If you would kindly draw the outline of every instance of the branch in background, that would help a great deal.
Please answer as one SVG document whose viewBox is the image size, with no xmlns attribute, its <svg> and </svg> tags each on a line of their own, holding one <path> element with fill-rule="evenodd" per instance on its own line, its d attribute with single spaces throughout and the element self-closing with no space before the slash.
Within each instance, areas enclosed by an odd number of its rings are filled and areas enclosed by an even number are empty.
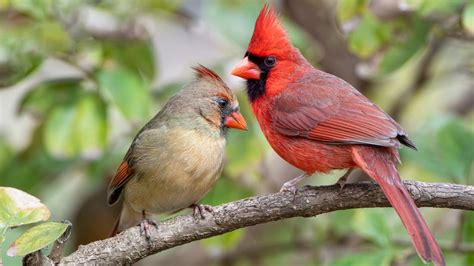
<svg viewBox="0 0 474 266">
<path fill-rule="evenodd" d="M 339 193 L 339 185 L 315 187 L 304 187 L 298 190 L 295 199 L 291 193 L 278 193 L 265 196 L 253 197 L 213 207 L 215 211 L 203 220 L 195 220 L 192 215 L 181 216 L 160 223 L 157 229 L 151 228 L 151 244 L 142 236 L 138 227 L 134 227 L 112 238 L 94 242 L 81 247 L 75 252 L 68 256 L 61 259 L 60 264 L 123 264 L 132 263 L 148 256 L 173 247 L 194 241 L 222 234 L 241 228 L 263 223 L 294 217 L 310 217 L 338 210 L 357 208 L 384 207 L 390 206 L 379 186 L 374 183 L 361 183 L 357 184 L 349 184 L 344 187 L 343 193 Z M 405 181 L 405 184 L 419 207 L 430 207 L 474 210 L 474 187 L 452 184 Z"/>
<path fill-rule="evenodd" d="M 335 18 L 336 8 L 336 1 L 323 1 L 325 0 L 312 1 L 304 0 L 296 1 L 284 0 L 285 10 L 289 17 L 298 25 L 308 33 L 321 45 L 323 52 L 322 58 L 318 61 L 324 70 L 345 80 L 359 90 L 364 90 L 366 86 L 365 81 L 359 78 L 356 72 L 356 67 L 359 62 L 358 58 L 349 52 L 346 41 L 337 25 Z"/>
<path fill-rule="evenodd" d="M 425 82 L 427 81 L 428 77 L 428 73 L 430 69 L 432 63 L 435 57 L 438 53 L 440 49 L 443 45 L 446 39 L 445 37 L 438 37 L 432 40 L 419 63 L 414 76 L 413 80 L 407 89 L 396 99 L 394 104 L 388 113 L 396 120 L 399 118 L 404 108 L 408 101 L 421 91 Z"/>
<path fill-rule="evenodd" d="M 460 116 L 465 116 L 469 114 L 473 109 L 474 111 L 474 80 L 471 85 L 471 87 L 467 92 L 465 96 L 464 94 L 460 101 L 455 103 L 451 105 L 449 109 L 456 114 Z"/>
</svg>

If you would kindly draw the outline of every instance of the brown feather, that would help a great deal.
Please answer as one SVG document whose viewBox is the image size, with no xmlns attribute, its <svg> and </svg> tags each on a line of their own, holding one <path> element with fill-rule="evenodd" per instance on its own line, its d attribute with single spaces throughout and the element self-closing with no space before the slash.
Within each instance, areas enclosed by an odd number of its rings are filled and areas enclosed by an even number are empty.
<svg viewBox="0 0 474 266">
<path fill-rule="evenodd" d="M 120 195 L 122 186 L 133 176 L 133 172 L 131 168 L 130 169 L 129 164 L 125 159 L 120 165 L 115 175 L 111 180 L 109 184 L 108 191 L 108 203 L 112 205 L 112 204 L 116 203 Z"/>
</svg>

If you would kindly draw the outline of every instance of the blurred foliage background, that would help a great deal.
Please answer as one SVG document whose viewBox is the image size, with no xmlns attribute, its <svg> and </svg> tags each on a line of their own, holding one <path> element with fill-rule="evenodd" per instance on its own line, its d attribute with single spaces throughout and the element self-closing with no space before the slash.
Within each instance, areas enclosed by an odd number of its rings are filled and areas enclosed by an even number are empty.
<svg viewBox="0 0 474 266">
<path fill-rule="evenodd" d="M 254 195 L 276 192 L 284 182 L 299 173 L 284 162 L 269 148 L 250 111 L 242 80 L 229 76 L 230 69 L 243 55 L 253 30 L 253 24 L 264 2 L 249 0 L 137 0 L 0 0 L 0 185 L 18 188 L 38 197 L 51 209 L 54 220 L 70 219 L 74 226 L 67 252 L 75 250 L 78 245 L 106 237 L 113 225 L 119 209 L 106 206 L 106 184 L 120 162 L 137 130 L 157 112 L 171 95 L 192 78 L 191 66 L 199 63 L 215 69 L 238 94 L 244 114 L 250 126 L 249 132 L 229 132 L 227 162 L 223 175 L 203 202 L 215 205 Z M 271 2 L 279 11 L 293 42 L 315 66 L 345 79 L 386 110 L 405 127 L 418 146 L 420 151 L 402 150 L 401 176 L 406 179 L 474 185 L 474 0 L 280 0 Z M 392 209 L 361 209 L 333 213 L 312 218 L 298 218 L 256 226 L 175 248 L 143 260 L 138 265 L 307 265 L 421 265 L 400 221 Z M 474 213 L 443 209 L 422 209 L 423 214 L 444 249 L 448 265 L 474 265 Z M 20 265 L 20 258 L 6 257 L 5 250 L 22 230 L 8 230 L 0 254 L 5 265 Z M 332 184 L 340 172 L 324 176 L 316 175 L 306 182 L 312 185 Z M 351 175 L 350 181 L 367 180 L 362 173 Z"/>
</svg>

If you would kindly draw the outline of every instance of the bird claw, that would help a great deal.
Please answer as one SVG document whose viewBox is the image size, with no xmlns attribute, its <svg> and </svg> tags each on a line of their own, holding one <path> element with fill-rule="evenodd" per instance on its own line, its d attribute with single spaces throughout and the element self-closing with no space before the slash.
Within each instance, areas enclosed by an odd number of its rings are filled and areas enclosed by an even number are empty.
<svg viewBox="0 0 474 266">
<path fill-rule="evenodd" d="M 214 210 L 213 209 L 211 205 L 201 204 L 193 204 L 189 207 L 193 208 L 193 215 L 195 219 L 204 219 L 206 218 L 204 214 L 206 212 L 213 213 Z"/>
<path fill-rule="evenodd" d="M 336 183 L 337 184 L 340 186 L 339 192 L 337 193 L 341 193 L 343 189 L 347 183 L 347 180 L 349 176 L 353 170 L 352 168 L 348 170 L 344 175 L 340 177 Z"/>
<path fill-rule="evenodd" d="M 337 182 L 337 183 L 340 187 L 339 192 L 337 193 L 341 193 L 344 187 L 347 183 L 347 178 L 345 178 L 341 177 Z"/>
<path fill-rule="evenodd" d="M 296 188 L 292 183 L 291 185 L 288 181 L 287 183 L 284 183 L 279 192 L 285 193 L 288 192 L 295 194 L 296 192 Z"/>
<path fill-rule="evenodd" d="M 151 238 L 150 231 L 150 226 L 154 226 L 156 228 L 158 227 L 156 222 L 152 220 L 147 218 L 143 218 L 140 222 L 140 230 L 142 235 L 145 235 L 146 239 L 150 242 Z"/>
<path fill-rule="evenodd" d="M 291 193 L 293 197 L 293 203 L 295 202 L 297 191 L 296 187 L 291 183 L 289 182 L 285 182 L 287 183 L 284 183 L 279 192 L 284 193 Z"/>
</svg>

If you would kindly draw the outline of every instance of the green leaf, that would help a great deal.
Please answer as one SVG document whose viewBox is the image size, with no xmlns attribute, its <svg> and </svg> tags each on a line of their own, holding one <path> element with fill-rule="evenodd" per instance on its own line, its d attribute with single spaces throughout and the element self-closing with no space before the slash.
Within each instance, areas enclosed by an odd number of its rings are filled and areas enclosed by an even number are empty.
<svg viewBox="0 0 474 266">
<path fill-rule="evenodd" d="M 10 162 L 12 161 L 15 154 L 14 150 L 8 142 L 4 137 L 0 136 L 0 172 L 7 168 Z"/>
<path fill-rule="evenodd" d="M 411 58 L 422 48 L 426 46 L 427 38 L 431 28 L 431 24 L 430 23 L 415 17 L 412 17 L 410 22 L 401 29 L 407 34 L 406 38 L 402 41 L 397 43 L 390 48 L 384 56 L 380 64 L 380 72 L 384 74 L 392 72 L 396 70 L 402 66 Z"/>
<path fill-rule="evenodd" d="M 0 231 L 4 230 L 9 227 L 33 223 L 46 220 L 50 217 L 50 210 L 37 198 L 17 189 L 9 187 L 0 187 Z"/>
<path fill-rule="evenodd" d="M 29 91 L 21 100 L 19 112 L 28 111 L 38 116 L 44 116 L 52 109 L 60 105 L 72 105 L 80 95 L 83 88 L 81 88 L 78 80 L 66 80 L 60 81 L 47 82 L 36 87 Z"/>
<path fill-rule="evenodd" d="M 12 8 L 16 9 L 39 19 L 43 19 L 47 16 L 48 12 L 51 8 L 53 0 L 44 0 L 40 1 L 32 0 L 21 0 L 19 1 L 10 1 Z"/>
<path fill-rule="evenodd" d="M 363 58 L 367 58 L 373 54 L 378 51 L 388 38 L 390 32 L 390 28 L 386 25 L 378 21 L 376 17 L 371 14 L 367 12 L 365 13 L 361 22 L 356 29 L 349 34 L 349 49 L 353 52 L 359 56 Z"/>
<path fill-rule="evenodd" d="M 220 252 L 226 251 L 230 250 L 236 246 L 242 238 L 244 234 L 243 235 L 244 231 L 243 229 L 239 229 L 225 234 L 205 239 L 202 242 L 206 248 L 213 250 L 217 250 Z"/>
<path fill-rule="evenodd" d="M 78 106 L 74 126 L 75 130 L 74 131 L 76 135 L 73 139 L 77 139 L 80 150 L 82 154 L 86 155 L 86 157 L 91 155 L 95 157 L 105 147 L 107 136 L 106 110 L 105 105 L 97 95 L 92 94 L 88 94 L 80 99 Z"/>
<path fill-rule="evenodd" d="M 394 257 L 394 253 L 389 250 L 380 249 L 372 252 L 364 252 L 353 254 L 354 255 L 345 256 L 332 262 L 329 266 L 360 266 L 365 265 L 390 266 L 391 262 Z"/>
<path fill-rule="evenodd" d="M 462 17 L 462 23 L 465 30 L 472 35 L 474 35 L 474 3 L 472 0 L 471 3 L 467 5 L 464 9 Z"/>
<path fill-rule="evenodd" d="M 344 22 L 350 19 L 356 15 L 362 13 L 366 4 L 366 0 L 340 0 L 339 2 L 338 0 L 337 15 L 338 19 L 340 22 Z"/>
<path fill-rule="evenodd" d="M 107 55 L 117 61 L 118 65 L 125 67 L 130 70 L 136 73 L 150 81 L 154 78 L 155 70 L 155 65 L 153 59 L 153 54 L 151 44 L 147 41 L 143 41 L 131 40 L 126 42 L 105 42 L 103 45 L 103 49 Z"/>
<path fill-rule="evenodd" d="M 212 205 L 218 205 L 227 202 L 229 202 L 248 197 L 252 195 L 252 193 L 250 190 L 246 189 L 236 182 L 236 181 L 224 176 L 224 177 L 219 178 L 215 185 L 210 192 L 206 195 L 202 201 L 204 203 Z"/>
<path fill-rule="evenodd" d="M 444 118 L 439 116 L 433 120 L 434 125 L 428 123 L 422 127 L 424 130 L 415 135 L 415 141 L 418 145 L 418 152 L 414 153 L 407 150 L 402 150 L 402 155 L 408 157 L 407 161 L 411 161 L 440 177 L 447 178 L 452 178 L 456 183 L 474 184 L 474 144 L 471 139 L 474 139 L 474 132 L 465 125 L 465 122 L 457 118 L 448 117 Z M 442 123 L 437 123 L 440 119 Z"/>
<path fill-rule="evenodd" d="M 151 103 L 150 96 L 146 88 L 143 80 L 135 73 L 129 70 L 121 68 L 115 68 L 117 69 L 106 70 L 99 72 L 98 79 L 101 87 L 110 97 L 112 101 L 127 118 L 140 120 L 149 115 Z"/>
<path fill-rule="evenodd" d="M 436 137 L 438 150 L 438 153 L 441 157 L 444 165 L 449 169 L 451 176 L 456 178 L 456 181 L 462 183 L 467 183 L 474 160 L 474 133 L 461 122 L 458 120 L 452 120 L 441 128 L 438 132 Z"/>
<path fill-rule="evenodd" d="M 2 32 L 0 35 L 0 56 L 0 60 L 5 62 L 1 62 L 0 66 L 1 74 L 0 83 L 0 87 L 4 87 L 11 86 L 23 79 L 35 70 L 41 63 L 43 59 L 40 55 L 27 52 L 20 51 L 16 48 L 8 47 L 9 46 L 4 44 L 9 41 L 1 37 L 3 28 L 0 28 L 0 32 Z"/>
<path fill-rule="evenodd" d="M 75 129 L 75 119 L 77 111 L 73 105 L 60 105 L 51 110 L 45 124 L 43 138 L 47 151 L 52 155 L 59 158 L 66 157 L 72 157 L 78 153 L 78 147 L 77 142 L 74 138 L 76 134 Z"/>
<path fill-rule="evenodd" d="M 468 243 L 474 243 L 474 212 L 464 212 L 463 215 L 464 215 L 463 234 L 463 239 Z M 474 265 L 474 253 L 473 255 L 472 253 L 467 255 L 465 265 Z"/>
<path fill-rule="evenodd" d="M 424 16 L 437 15 L 448 15 L 455 12 L 459 7 L 463 4 L 464 0 L 409 0 L 408 3 L 409 6 L 415 6 L 415 8 L 420 14 Z"/>
<path fill-rule="evenodd" d="M 258 10 L 261 8 L 262 4 L 257 1 L 229 1 L 212 0 L 206 1 L 207 5 L 204 5 L 203 18 L 206 22 L 206 25 L 213 25 L 214 28 L 227 39 L 236 43 L 243 47 L 247 46 L 251 36 L 254 25 L 254 20 L 248 18 L 256 18 L 258 15 Z M 236 25 L 240 25 L 237 28 Z"/>
<path fill-rule="evenodd" d="M 54 222 L 46 222 L 29 229 L 25 232 L 17 239 L 12 244 L 7 251 L 7 256 L 23 256 L 43 248 L 50 244 L 60 237 L 67 229 L 67 224 Z"/>
<path fill-rule="evenodd" d="M 44 50 L 52 53 L 67 52 L 67 50 L 70 46 L 72 41 L 69 37 L 65 30 L 63 24 L 56 22 L 44 22 L 37 26 L 35 30 L 39 43 Z"/>
<path fill-rule="evenodd" d="M 47 151 L 54 156 L 60 158 L 70 158 L 80 154 L 86 157 L 96 157 L 102 151 L 106 144 L 107 136 L 107 121 L 106 106 L 96 93 L 86 92 L 88 93 L 80 93 L 76 94 L 75 98 L 53 107 L 48 114 L 44 129 L 43 138 Z"/>
<path fill-rule="evenodd" d="M 357 210 L 354 219 L 353 225 L 356 232 L 365 237 L 372 240 L 379 245 L 385 248 L 391 245 L 390 237 L 391 235 L 391 231 L 386 220 L 387 213 L 385 212 L 389 210 L 379 209 L 366 209 L 362 210 Z"/>
<path fill-rule="evenodd" d="M 327 217 L 328 216 L 330 220 L 330 224 L 331 230 L 333 230 L 339 235 L 346 235 L 352 233 L 353 229 L 349 226 L 348 225 L 348 221 L 353 221 L 356 210 L 342 210 L 340 211 L 328 213 Z"/>
</svg>

